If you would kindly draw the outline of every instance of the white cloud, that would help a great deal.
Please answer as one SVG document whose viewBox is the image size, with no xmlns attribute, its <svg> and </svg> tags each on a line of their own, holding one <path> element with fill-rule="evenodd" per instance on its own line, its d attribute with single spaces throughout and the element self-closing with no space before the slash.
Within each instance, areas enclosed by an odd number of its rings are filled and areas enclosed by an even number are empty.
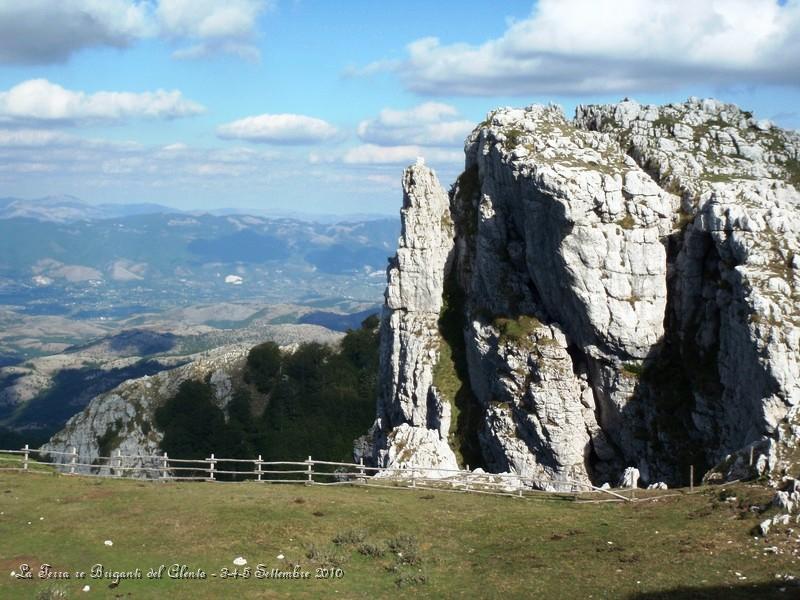
<svg viewBox="0 0 800 600">
<path fill-rule="evenodd" d="M 33 148 L 69 144 L 74 138 L 58 131 L 38 129 L 0 129 L 0 148 Z"/>
<path fill-rule="evenodd" d="M 0 94 L 0 123 L 72 123 L 104 121 L 118 121 L 129 118 L 150 118 L 169 119 L 200 114 L 204 109 L 201 105 L 183 98 L 178 90 L 137 93 L 100 91 L 92 94 L 69 90 L 43 79 L 35 79 L 23 82 Z"/>
<path fill-rule="evenodd" d="M 179 142 L 168 144 L 161 149 L 166 152 L 180 152 L 185 151 L 189 148 L 186 144 Z"/>
<path fill-rule="evenodd" d="M 140 183 L 152 178 L 154 186 L 177 178 L 188 184 L 210 176 L 257 177 L 264 169 L 264 165 L 281 157 L 279 153 L 238 147 L 215 149 L 192 147 L 179 142 L 160 147 L 148 147 L 132 142 L 118 142 L 99 139 L 88 139 L 47 130 L 0 129 L 0 161 L 4 172 L 22 175 L 35 169 L 52 173 L 62 177 L 85 175 L 107 183 L 120 183 L 113 176 L 126 175 Z"/>
<path fill-rule="evenodd" d="M 377 118 L 363 121 L 359 124 L 357 132 L 362 141 L 383 146 L 402 145 L 444 146 L 461 145 L 469 132 L 473 129 L 474 125 L 470 120 L 458 119 L 458 109 L 446 104 L 433 102 L 428 102 L 406 110 L 383 109 Z"/>
<path fill-rule="evenodd" d="M 7 196 L 35 197 L 56 193 L 69 193 L 94 202 L 161 202 L 191 209 L 218 207 L 230 201 L 237 206 L 265 207 L 265 198 L 278 198 L 272 205 L 310 212 L 363 212 L 364 207 L 396 214 L 402 166 L 414 161 L 416 150 L 425 154 L 428 150 L 416 148 L 410 150 L 403 164 L 342 163 L 343 149 L 336 149 L 337 158 L 331 158 L 327 148 L 317 165 L 309 165 L 307 148 L 287 146 L 281 147 L 229 144 L 216 148 L 194 146 L 180 139 L 156 145 L 85 138 L 46 129 L 4 128 L 0 125 L 0 187 Z M 456 163 L 447 165 L 434 163 L 442 181 L 451 181 L 461 169 Z"/>
<path fill-rule="evenodd" d="M 147 4 L 128 0 L 1 0 L 0 5 L 0 64 L 40 64 L 66 61 L 74 52 L 85 48 L 99 46 L 126 47 L 138 38 L 148 35 L 151 31 Z"/>
<path fill-rule="evenodd" d="M 260 52 L 254 45 L 250 44 L 227 41 L 218 41 L 214 43 L 207 42 L 190 46 L 176 50 L 172 53 L 172 57 L 179 60 L 192 60 L 201 59 L 219 53 L 234 55 L 251 62 L 257 62 L 260 58 Z"/>
<path fill-rule="evenodd" d="M 417 157 L 422 157 L 433 163 L 459 163 L 464 161 L 463 151 L 452 151 L 436 148 L 426 148 L 416 145 L 382 146 L 371 144 L 363 144 L 346 151 L 341 158 L 342 163 L 353 165 L 409 164 L 414 162 Z"/>
<path fill-rule="evenodd" d="M 218 127 L 217 136 L 223 139 L 239 139 L 259 143 L 282 144 L 296 144 L 317 143 L 335 138 L 338 134 L 337 128 L 324 120 L 303 115 L 291 114 L 264 114 L 256 116 L 250 116 Z"/>
<path fill-rule="evenodd" d="M 128 47 L 142 38 L 159 36 L 179 45 L 189 44 L 177 49 L 173 55 L 177 58 L 197 58 L 216 53 L 229 53 L 251 60 L 260 57 L 255 42 L 258 17 L 273 4 L 272 0 L 0 0 L 0 64 L 46 64 L 64 62 L 81 49 L 96 47 Z"/>
<path fill-rule="evenodd" d="M 258 50 L 252 43 L 256 29 L 257 19 L 272 3 L 265 0 L 227 0 L 223 2 L 216 0 L 161 0 L 155 13 L 164 36 L 180 39 L 196 40 L 191 46 L 176 50 L 172 57 L 183 59 L 200 58 L 215 52 L 234 54 L 249 60 L 256 60 L 260 57 Z"/>
<path fill-rule="evenodd" d="M 423 38 L 408 45 L 408 57 L 399 65 L 389 63 L 387 68 L 399 73 L 409 90 L 430 95 L 499 95 L 615 93 L 631 91 L 664 90 L 691 83 L 719 84 L 761 82 L 800 85 L 800 0 L 790 0 L 781 6 L 776 0 L 673 0 L 665 3 L 648 0 L 539 0 L 530 17 L 511 24 L 502 37 L 477 45 L 461 43 L 444 45 L 436 38 Z"/>
</svg>

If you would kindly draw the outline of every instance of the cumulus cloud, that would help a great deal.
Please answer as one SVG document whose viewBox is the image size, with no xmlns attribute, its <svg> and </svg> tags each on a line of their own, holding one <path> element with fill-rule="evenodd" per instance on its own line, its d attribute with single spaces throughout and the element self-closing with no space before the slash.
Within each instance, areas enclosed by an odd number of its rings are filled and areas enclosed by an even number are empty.
<svg viewBox="0 0 800 600">
<path fill-rule="evenodd" d="M 85 48 L 98 46 L 125 47 L 151 31 L 148 4 L 126 0 L 73 0 L 69 1 L 51 0 L 2 0 L 0 4 L 0 64 L 42 64 L 66 61 L 73 53 Z"/>
<path fill-rule="evenodd" d="M 216 0 L 160 0 L 156 14 L 162 33 L 171 38 L 194 40 L 190 46 L 176 50 L 173 56 L 180 59 L 190 59 L 199 58 L 218 52 L 233 54 L 249 60 L 258 60 L 259 53 L 253 42 L 255 35 L 257 19 L 272 4 L 266 0 L 227 0 L 223 3 Z"/>
<path fill-rule="evenodd" d="M 220 52 L 234 54 L 247 59 L 258 59 L 258 50 L 254 44 L 258 17 L 272 5 L 272 0 L 121 0 L 0 0 L 0 64 L 47 64 L 64 62 L 80 50 L 93 47 L 125 48 L 145 37 L 159 36 L 181 46 L 174 53 L 175 58 L 197 58 Z"/>
<path fill-rule="evenodd" d="M 459 146 L 475 125 L 470 121 L 458 118 L 458 112 L 456 108 L 447 104 L 432 102 L 428 102 L 406 110 L 383 109 L 376 118 L 362 121 L 358 126 L 357 133 L 362 141 L 383 146 L 403 145 L 442 146 Z"/>
<path fill-rule="evenodd" d="M 0 123 L 33 124 L 53 123 L 68 124 L 77 124 L 89 122 L 112 122 L 132 118 L 148 118 L 171 119 L 199 114 L 205 110 L 202 106 L 184 98 L 178 90 L 167 91 L 161 90 L 140 93 L 103 91 L 90 94 L 80 91 L 68 90 L 45 79 L 33 79 L 21 83 L 6 91 L 0 92 Z"/>
<path fill-rule="evenodd" d="M 324 120 L 308 116 L 295 114 L 264 114 L 256 116 L 250 116 L 218 127 L 217 136 L 223 139 L 239 139 L 258 143 L 277 144 L 303 144 L 318 143 L 335 138 L 338 134 L 337 128 Z"/>
<path fill-rule="evenodd" d="M 511 24 L 502 37 L 477 45 L 463 43 L 445 44 L 433 36 L 409 43 L 407 59 L 383 66 L 400 74 L 408 89 L 421 94 L 494 96 L 499 95 L 617 93 L 621 92 L 665 90 L 692 83 L 723 84 L 749 82 L 800 85 L 800 0 L 779 3 L 774 0 L 673 0 L 665 3 L 647 0 L 539 0 L 530 17 Z M 368 72 L 377 70 L 369 65 Z"/>
</svg>

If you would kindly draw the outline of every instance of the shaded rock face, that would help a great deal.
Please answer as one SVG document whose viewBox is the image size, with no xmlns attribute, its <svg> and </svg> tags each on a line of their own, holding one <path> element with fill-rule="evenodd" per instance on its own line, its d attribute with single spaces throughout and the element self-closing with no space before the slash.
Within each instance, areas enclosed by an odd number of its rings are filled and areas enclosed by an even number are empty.
<svg viewBox="0 0 800 600">
<path fill-rule="evenodd" d="M 403 221 L 416 232 L 412 244 L 401 238 L 401 252 L 436 248 L 434 260 L 396 259 L 390 267 L 382 342 L 381 394 L 372 448 L 374 456 L 388 457 L 386 433 L 403 424 L 436 430 L 461 458 L 463 440 L 477 438 L 483 463 L 491 470 L 520 472 L 539 487 L 560 489 L 574 482 L 618 481 L 626 467 L 637 468 L 644 484 L 663 480 L 671 485 L 687 483 L 690 464 L 698 475 L 719 464 L 719 477 L 728 477 L 739 453 L 755 449 L 751 473 L 792 471 L 798 431 L 800 312 L 800 141 L 798 134 L 778 129 L 729 104 L 692 98 L 682 105 L 646 106 L 627 101 L 614 105 L 580 106 L 571 122 L 553 105 L 494 111 L 465 141 L 465 170 L 449 192 L 449 216 L 440 211 L 444 194 L 428 170 L 421 186 L 410 185 L 407 171 Z M 438 293 L 458 300 L 459 336 L 443 336 Z M 465 368 L 455 370 L 460 386 L 432 385 L 444 355 L 464 356 Z M 465 410 L 478 418 L 464 419 Z"/>
</svg>

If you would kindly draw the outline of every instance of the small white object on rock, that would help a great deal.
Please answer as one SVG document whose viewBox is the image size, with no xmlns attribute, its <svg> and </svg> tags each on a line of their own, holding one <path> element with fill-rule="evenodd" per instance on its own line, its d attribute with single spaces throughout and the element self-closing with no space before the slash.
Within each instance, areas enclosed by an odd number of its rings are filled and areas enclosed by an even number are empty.
<svg viewBox="0 0 800 600">
<path fill-rule="evenodd" d="M 104 543 L 104 545 L 109 547 L 113 546 L 113 541 L 111 540 L 105 540 Z"/>
<path fill-rule="evenodd" d="M 278 554 L 276 558 L 279 560 L 283 560 L 285 558 L 283 554 L 281 553 L 279 554 Z"/>
<path fill-rule="evenodd" d="M 602 490 L 610 490 L 611 488 L 611 486 L 607 481 L 600 486 L 601 491 Z"/>
<path fill-rule="evenodd" d="M 240 556 L 233 560 L 233 564 L 237 566 L 243 566 L 247 564 L 247 560 Z"/>
<path fill-rule="evenodd" d="M 83 592 L 89 592 L 90 590 L 91 589 L 89 585 L 85 585 L 82 589 Z"/>
</svg>

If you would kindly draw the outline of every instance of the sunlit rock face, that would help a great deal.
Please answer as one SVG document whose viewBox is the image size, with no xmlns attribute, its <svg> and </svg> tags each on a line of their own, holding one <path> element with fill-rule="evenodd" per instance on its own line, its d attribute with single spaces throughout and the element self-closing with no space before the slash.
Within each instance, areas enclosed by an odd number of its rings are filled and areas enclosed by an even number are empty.
<svg viewBox="0 0 800 600">
<path fill-rule="evenodd" d="M 403 177 L 404 198 L 401 213 L 402 231 L 396 256 L 390 261 L 381 329 L 378 417 L 372 432 L 374 439 L 374 460 L 383 466 L 403 468 L 412 465 L 426 467 L 457 469 L 456 457 L 446 442 L 450 423 L 450 404 L 442 401 L 433 381 L 433 371 L 439 356 L 438 319 L 442 308 L 445 270 L 453 245 L 453 225 L 450 216 L 449 199 L 432 170 L 420 164 L 407 168 Z"/>
<path fill-rule="evenodd" d="M 745 472 L 794 473 L 798 430 L 800 313 L 800 139 L 729 104 L 692 98 L 684 104 L 651 107 L 628 101 L 613 105 L 579 106 L 571 121 L 554 105 L 495 110 L 467 138 L 465 170 L 446 195 L 428 168 L 413 166 L 404 174 L 403 234 L 397 256 L 390 264 L 383 327 L 378 418 L 369 438 L 361 441 L 362 453 L 384 465 L 414 456 L 414 443 L 406 443 L 400 453 L 390 433 L 402 425 L 434 431 L 400 438 L 425 440 L 419 462 L 441 467 L 458 461 L 521 474 L 537 487 L 561 490 L 575 483 L 617 482 L 627 467 L 637 467 L 643 482 L 686 483 L 689 471 L 733 478 Z"/>
</svg>

